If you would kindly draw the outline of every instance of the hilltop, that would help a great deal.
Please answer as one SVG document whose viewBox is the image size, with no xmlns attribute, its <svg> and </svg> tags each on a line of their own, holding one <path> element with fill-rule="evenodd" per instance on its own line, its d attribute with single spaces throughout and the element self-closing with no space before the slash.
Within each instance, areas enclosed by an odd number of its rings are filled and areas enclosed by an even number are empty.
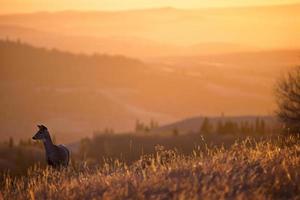
<svg viewBox="0 0 300 200">
<path fill-rule="evenodd" d="M 179 121 L 164 125 L 160 127 L 153 130 L 154 133 L 171 133 L 175 130 L 182 134 L 190 133 L 195 132 L 199 132 L 200 134 L 200 129 L 205 119 L 208 119 L 211 126 L 215 128 L 216 128 L 219 122 L 224 123 L 230 121 L 228 122 L 236 123 L 241 126 L 241 123 L 246 122 L 250 125 L 255 125 L 255 124 L 258 119 L 264 121 L 267 130 L 269 127 L 278 128 L 278 123 L 279 123 L 276 118 L 277 117 L 269 116 L 231 116 L 211 117 L 197 116 L 199 117 L 195 117 L 184 119 Z M 241 133 L 242 137 L 243 133 Z"/>
</svg>

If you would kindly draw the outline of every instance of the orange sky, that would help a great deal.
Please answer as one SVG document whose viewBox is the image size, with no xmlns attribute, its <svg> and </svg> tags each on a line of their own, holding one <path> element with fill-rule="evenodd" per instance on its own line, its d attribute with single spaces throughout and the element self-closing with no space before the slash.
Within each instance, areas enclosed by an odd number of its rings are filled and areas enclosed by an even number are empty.
<svg viewBox="0 0 300 200">
<path fill-rule="evenodd" d="M 167 6 L 181 8 L 190 8 L 213 7 L 223 7 L 240 6 L 263 5 L 290 4 L 296 3 L 300 3 L 300 0 L 236 0 L 75 0 L 32 0 L 0 0 L 0 13 L 32 12 L 39 11 L 47 11 L 70 10 L 118 10 L 135 9 L 155 7 L 165 7 Z"/>
</svg>

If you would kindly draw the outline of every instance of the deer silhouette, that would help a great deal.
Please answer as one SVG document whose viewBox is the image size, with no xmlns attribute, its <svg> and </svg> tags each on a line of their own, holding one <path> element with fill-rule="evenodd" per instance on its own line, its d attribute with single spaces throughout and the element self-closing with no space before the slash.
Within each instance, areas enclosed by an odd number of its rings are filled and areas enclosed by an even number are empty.
<svg viewBox="0 0 300 200">
<path fill-rule="evenodd" d="M 45 148 L 46 156 L 46 160 L 48 164 L 49 165 L 55 168 L 66 167 L 68 166 L 69 162 L 70 153 L 68 149 L 65 146 L 61 145 L 54 145 L 50 136 L 48 129 L 43 125 L 38 125 L 39 131 L 31 138 L 34 140 L 42 140 Z"/>
</svg>

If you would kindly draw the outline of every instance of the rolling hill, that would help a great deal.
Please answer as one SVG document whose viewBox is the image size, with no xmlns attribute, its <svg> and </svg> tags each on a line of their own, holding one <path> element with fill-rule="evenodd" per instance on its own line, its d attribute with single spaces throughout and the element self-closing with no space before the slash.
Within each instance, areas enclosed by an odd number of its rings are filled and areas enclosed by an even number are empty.
<svg viewBox="0 0 300 200">
<path fill-rule="evenodd" d="M 268 115 L 273 113 L 275 107 L 272 95 L 272 88 L 276 77 L 285 70 L 299 63 L 299 51 L 277 51 L 236 54 L 203 57 L 177 58 L 180 60 L 163 60 L 146 63 L 139 60 L 121 56 L 74 54 L 53 49 L 37 48 L 21 42 L 0 41 L 0 91 L 1 95 L 0 106 L 1 113 L 0 122 L 0 130 L 6 137 L 13 136 L 17 138 L 24 137 L 30 137 L 35 131 L 35 124 L 40 123 L 47 124 L 59 140 L 74 141 L 97 130 L 107 128 L 113 128 L 117 131 L 129 131 L 133 129 L 136 120 L 147 121 L 153 119 L 163 124 L 192 116 L 216 116 L 223 112 L 227 115 Z"/>
<path fill-rule="evenodd" d="M 164 125 L 152 131 L 154 133 L 160 133 L 169 134 L 174 132 L 174 130 L 178 131 L 179 134 L 194 133 L 200 133 L 200 129 L 202 124 L 206 117 L 204 116 L 197 116 L 199 117 L 195 117 L 184 119 L 179 121 Z M 278 126 L 279 123 L 276 118 L 277 117 L 269 116 L 221 116 L 219 117 L 211 117 L 207 118 L 209 121 L 210 125 L 214 128 L 216 128 L 218 123 L 220 122 L 224 123 L 228 121 L 239 124 L 239 125 L 244 122 L 250 123 L 248 124 L 250 125 L 255 125 L 255 123 L 257 119 L 262 120 L 265 122 L 266 128 L 267 129 L 271 128 L 275 130 Z"/>
<path fill-rule="evenodd" d="M 157 57 L 180 56 L 195 56 L 198 54 L 212 55 L 253 50 L 259 50 L 258 48 L 228 43 L 206 43 L 188 46 L 171 44 L 159 42 L 152 40 L 135 37 L 113 36 L 104 36 L 100 37 L 94 36 L 67 35 L 42 31 L 36 29 L 10 25 L 0 25 L 0 39 L 19 40 L 31 44 L 37 47 L 55 48 L 64 51 L 68 51 L 74 53 L 78 53 L 95 54 L 93 53 L 116 55 L 121 55 L 146 59 Z"/>
</svg>

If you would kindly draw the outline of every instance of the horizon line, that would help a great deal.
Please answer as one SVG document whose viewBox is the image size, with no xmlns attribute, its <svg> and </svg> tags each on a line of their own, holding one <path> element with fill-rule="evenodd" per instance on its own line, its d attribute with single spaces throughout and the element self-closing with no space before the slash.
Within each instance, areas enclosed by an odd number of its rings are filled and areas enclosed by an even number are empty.
<svg viewBox="0 0 300 200">
<path fill-rule="evenodd" d="M 300 2 L 298 3 L 290 3 L 264 4 L 251 5 L 245 6 L 241 5 L 233 6 L 216 6 L 196 7 L 198 8 L 192 7 L 191 8 L 185 7 L 181 7 L 181 8 L 174 6 L 147 7 L 119 9 L 77 9 L 45 10 L 40 10 L 24 11 L 0 12 L 0 15 L 13 15 L 32 14 L 46 13 L 51 14 L 67 12 L 80 12 L 84 13 L 91 12 L 105 12 L 109 13 L 128 12 L 142 11 L 157 10 L 183 10 L 181 11 L 188 10 L 186 11 L 193 10 L 197 10 L 218 9 L 243 9 L 256 8 L 277 7 L 296 6 L 300 6 Z"/>
</svg>

